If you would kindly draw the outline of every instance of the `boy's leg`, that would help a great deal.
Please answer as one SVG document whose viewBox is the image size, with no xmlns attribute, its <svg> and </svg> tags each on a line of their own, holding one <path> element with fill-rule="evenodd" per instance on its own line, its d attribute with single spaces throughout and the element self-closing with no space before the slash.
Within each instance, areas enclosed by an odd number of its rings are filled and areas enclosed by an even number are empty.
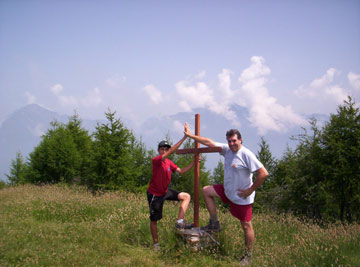
<svg viewBox="0 0 360 267">
<path fill-rule="evenodd" d="M 150 228 L 153 241 L 154 244 L 157 244 L 158 242 L 158 234 L 157 225 L 157 221 L 150 221 Z"/>
<path fill-rule="evenodd" d="M 187 211 L 190 201 L 191 198 L 189 194 L 184 192 L 182 192 L 178 194 L 178 199 L 180 202 L 180 204 L 178 216 L 178 220 L 183 219 L 184 219 L 186 211 Z"/>
<path fill-rule="evenodd" d="M 152 237 L 154 244 L 158 244 L 158 236 L 157 221 L 161 219 L 162 217 L 162 211 L 163 207 L 164 197 L 158 197 L 147 192 L 147 196 L 149 205 L 150 213 L 150 229 Z"/>
</svg>

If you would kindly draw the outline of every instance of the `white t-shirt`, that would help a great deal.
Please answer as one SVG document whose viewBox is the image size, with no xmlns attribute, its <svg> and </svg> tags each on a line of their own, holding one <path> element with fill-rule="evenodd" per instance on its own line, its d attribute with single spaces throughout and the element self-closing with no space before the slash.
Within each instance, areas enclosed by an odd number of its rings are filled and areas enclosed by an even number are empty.
<svg viewBox="0 0 360 267">
<path fill-rule="evenodd" d="M 244 205 L 253 204 L 255 196 L 255 191 L 249 196 L 245 198 L 240 197 L 238 194 L 238 189 L 246 189 L 252 186 L 253 183 L 252 178 L 254 172 L 263 167 L 263 165 L 250 150 L 243 146 L 242 146 L 240 150 L 236 152 L 231 151 L 228 145 L 223 143 L 216 143 L 216 146 L 222 147 L 222 151 L 220 153 L 224 158 L 224 187 L 226 196 L 235 204 Z"/>
</svg>

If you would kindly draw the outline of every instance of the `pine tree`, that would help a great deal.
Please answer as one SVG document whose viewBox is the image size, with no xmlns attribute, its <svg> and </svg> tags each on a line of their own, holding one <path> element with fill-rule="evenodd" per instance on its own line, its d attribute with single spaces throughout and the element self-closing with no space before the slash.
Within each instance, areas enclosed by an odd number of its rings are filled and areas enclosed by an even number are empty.
<svg viewBox="0 0 360 267">
<path fill-rule="evenodd" d="M 98 124 L 93 135 L 94 137 L 94 168 L 95 176 L 89 181 L 89 185 L 95 189 L 99 188 L 108 189 L 116 189 L 120 188 L 129 190 L 133 190 L 136 188 L 138 179 L 142 174 L 142 166 L 136 164 L 141 164 L 138 155 L 134 150 L 142 151 L 143 147 L 137 143 L 134 134 L 128 129 L 124 125 L 121 120 L 115 117 L 116 112 L 107 111 L 109 112 L 105 113 L 108 122 L 103 124 Z"/>
<path fill-rule="evenodd" d="M 338 107 L 337 114 L 332 114 L 329 122 L 325 125 L 321 141 L 324 155 L 323 159 L 324 169 L 324 177 L 326 177 L 326 185 L 332 197 L 332 202 L 337 204 L 337 208 L 335 211 L 341 221 L 346 221 L 350 222 L 360 220 L 360 131 L 360 110 L 350 96 L 348 100 Z"/>
<path fill-rule="evenodd" d="M 11 161 L 13 162 L 11 164 L 10 175 L 6 174 L 6 176 L 9 180 L 12 185 L 22 184 L 25 183 L 25 176 L 26 168 L 26 164 L 24 161 L 22 154 L 19 152 L 17 152 L 16 155 L 16 159 Z"/>
<path fill-rule="evenodd" d="M 66 124 L 55 121 L 51 122 L 51 127 L 43 137 L 40 143 L 29 156 L 29 167 L 26 172 L 25 177 L 25 181 L 32 183 L 55 183 L 64 182 L 66 183 L 81 182 L 85 183 L 87 176 L 91 176 L 91 160 L 92 156 L 91 149 L 91 138 L 86 130 L 82 129 L 80 120 L 77 114 L 69 118 L 69 122 Z"/>
</svg>

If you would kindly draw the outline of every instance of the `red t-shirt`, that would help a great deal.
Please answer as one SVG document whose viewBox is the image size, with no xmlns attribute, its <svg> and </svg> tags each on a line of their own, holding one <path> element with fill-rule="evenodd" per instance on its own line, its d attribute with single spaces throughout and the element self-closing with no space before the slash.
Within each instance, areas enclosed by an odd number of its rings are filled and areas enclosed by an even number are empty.
<svg viewBox="0 0 360 267">
<path fill-rule="evenodd" d="M 171 179 L 171 174 L 179 167 L 169 159 L 162 160 L 162 155 L 159 155 L 159 156 L 152 158 L 152 177 L 148 188 L 148 192 L 152 194 L 157 196 L 161 196 L 165 194 L 168 190 L 168 187 L 170 183 Z"/>
</svg>

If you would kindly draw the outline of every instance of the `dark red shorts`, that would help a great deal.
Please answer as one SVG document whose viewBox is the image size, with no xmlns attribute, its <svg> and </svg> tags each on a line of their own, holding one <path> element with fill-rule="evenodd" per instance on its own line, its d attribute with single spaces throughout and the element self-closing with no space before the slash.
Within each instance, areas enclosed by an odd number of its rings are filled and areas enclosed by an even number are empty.
<svg viewBox="0 0 360 267">
<path fill-rule="evenodd" d="M 216 192 L 220 197 L 223 203 L 229 203 L 230 205 L 230 211 L 232 215 L 240 220 L 240 221 L 247 222 L 251 221 L 252 217 L 252 204 L 244 205 L 239 205 L 234 203 L 229 200 L 225 194 L 223 184 L 217 184 L 213 185 L 213 187 Z"/>
</svg>

